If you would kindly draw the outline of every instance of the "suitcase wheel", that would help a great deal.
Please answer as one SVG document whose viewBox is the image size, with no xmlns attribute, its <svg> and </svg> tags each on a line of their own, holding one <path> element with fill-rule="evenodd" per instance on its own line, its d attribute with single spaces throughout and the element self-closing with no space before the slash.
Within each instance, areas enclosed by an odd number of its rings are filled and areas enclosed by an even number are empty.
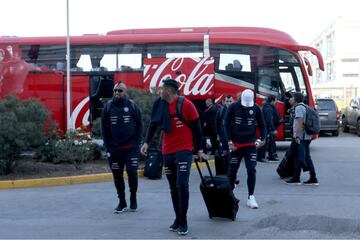
<svg viewBox="0 0 360 240">
<path fill-rule="evenodd" d="M 233 218 L 232 217 L 232 221 L 235 221 L 237 219 Z"/>
</svg>

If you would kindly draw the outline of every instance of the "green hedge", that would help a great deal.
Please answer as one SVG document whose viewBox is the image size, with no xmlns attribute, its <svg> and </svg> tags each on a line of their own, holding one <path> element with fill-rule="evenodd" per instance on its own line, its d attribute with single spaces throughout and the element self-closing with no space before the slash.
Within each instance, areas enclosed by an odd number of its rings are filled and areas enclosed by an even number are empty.
<svg viewBox="0 0 360 240">
<path fill-rule="evenodd" d="M 21 153 L 26 149 L 38 147 L 44 143 L 46 139 L 45 131 L 46 129 L 49 117 L 49 113 L 39 100 L 31 99 L 24 101 L 20 101 L 16 96 L 9 95 L 0 101 L 0 174 L 10 174 L 14 169 Z"/>
<path fill-rule="evenodd" d="M 64 138 L 60 139 L 55 131 L 56 127 L 53 121 L 49 120 L 50 114 L 40 101 L 35 99 L 31 99 L 24 101 L 20 101 L 16 96 L 7 96 L 0 101 L 0 174 L 7 174 L 12 173 L 21 154 L 24 150 L 35 149 L 35 158 L 41 161 L 56 163 L 72 163 L 76 164 L 83 163 L 90 160 L 101 158 L 101 150 L 98 145 L 91 143 L 90 134 L 79 130 L 73 131 L 66 134 Z M 144 124 L 144 138 L 150 119 L 152 106 L 156 96 L 145 90 L 133 89 L 129 89 L 128 93 L 129 97 L 135 101 L 141 110 Z M 97 119 L 92 126 L 92 134 L 96 136 L 100 136 L 100 119 Z M 157 145 L 159 136 L 157 134 L 153 141 L 153 146 Z"/>
<path fill-rule="evenodd" d="M 139 107 L 141 111 L 144 125 L 144 131 L 143 135 L 145 139 L 146 135 L 146 132 L 149 125 L 150 120 L 151 116 L 151 112 L 153 104 L 157 96 L 153 94 L 151 94 L 148 90 L 130 89 L 128 91 L 129 98 L 133 99 Z M 158 145 L 159 137 L 159 132 L 157 132 L 151 144 L 154 147 Z"/>
</svg>

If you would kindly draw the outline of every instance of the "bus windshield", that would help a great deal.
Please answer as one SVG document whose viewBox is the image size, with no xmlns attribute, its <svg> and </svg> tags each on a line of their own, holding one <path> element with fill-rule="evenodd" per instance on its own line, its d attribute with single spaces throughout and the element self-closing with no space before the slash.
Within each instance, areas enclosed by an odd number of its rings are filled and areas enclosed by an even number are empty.
<svg viewBox="0 0 360 240">
<path fill-rule="evenodd" d="M 210 55 L 214 57 L 215 61 L 215 71 L 222 79 L 226 79 L 241 86 L 247 87 L 251 87 L 262 95 L 267 96 L 271 95 L 275 96 L 280 100 L 284 100 L 284 96 L 285 92 L 300 91 L 307 95 L 303 74 L 301 70 L 301 63 L 294 53 L 283 49 L 265 46 L 232 44 L 212 44 L 210 47 Z"/>
</svg>

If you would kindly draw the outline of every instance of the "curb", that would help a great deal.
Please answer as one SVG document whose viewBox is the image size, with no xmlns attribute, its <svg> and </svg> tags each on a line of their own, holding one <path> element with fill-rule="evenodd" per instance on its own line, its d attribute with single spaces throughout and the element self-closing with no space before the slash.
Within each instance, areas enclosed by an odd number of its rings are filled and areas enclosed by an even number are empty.
<svg viewBox="0 0 360 240">
<path fill-rule="evenodd" d="M 64 177 L 44 178 L 33 179 L 19 180 L 14 180 L 0 181 L 0 189 L 12 189 L 21 188 L 40 187 L 55 186 L 66 185 L 77 184 L 88 183 L 103 182 L 112 181 L 113 179 L 112 173 L 103 173 L 99 174 L 94 174 L 86 175 L 72 176 Z M 144 170 L 138 170 L 138 177 L 144 177 Z M 191 170 L 197 169 L 195 163 L 192 163 Z M 205 163 L 199 163 L 201 169 L 206 166 Z M 212 165 L 214 161 L 209 159 L 209 164 Z M 127 176 L 126 171 L 124 171 L 124 177 L 126 180 Z"/>
</svg>

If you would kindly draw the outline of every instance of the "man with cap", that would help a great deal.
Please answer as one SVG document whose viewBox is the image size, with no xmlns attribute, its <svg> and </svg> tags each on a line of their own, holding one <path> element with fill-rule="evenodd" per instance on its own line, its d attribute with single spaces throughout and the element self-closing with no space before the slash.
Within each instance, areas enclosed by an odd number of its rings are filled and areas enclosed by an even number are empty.
<svg viewBox="0 0 360 240">
<path fill-rule="evenodd" d="M 230 150 L 230 159 L 228 175 L 231 186 L 234 188 L 237 174 L 242 158 L 245 158 L 245 163 L 247 171 L 247 179 L 248 193 L 247 206 L 253 209 L 259 208 L 254 196 L 254 192 L 256 179 L 256 164 L 257 157 L 256 148 L 259 148 L 263 143 L 266 138 L 266 129 L 263 115 L 260 107 L 256 104 L 254 104 L 254 94 L 252 90 L 247 89 L 242 92 L 240 99 L 229 107 L 226 113 L 224 122 Z M 256 138 L 256 124 L 260 128 L 261 136 L 261 140 Z"/>
<path fill-rule="evenodd" d="M 158 126 L 163 130 L 162 151 L 164 158 L 165 173 L 169 184 L 172 202 L 175 213 L 175 220 L 169 228 L 170 231 L 178 232 L 179 236 L 188 234 L 187 214 L 189 199 L 189 179 L 192 161 L 193 140 L 195 140 L 195 149 L 201 162 L 204 155 L 201 144 L 202 140 L 201 126 L 198 113 L 193 103 L 187 99 L 177 94 L 179 89 L 177 81 L 171 79 L 163 80 L 163 86 L 160 95 L 164 103 L 161 110 L 157 110 L 157 114 L 152 114 L 152 119 L 150 124 L 145 142 L 141 149 L 141 154 L 146 154 L 148 149 L 149 144 Z M 180 112 L 177 112 L 177 105 L 179 101 L 183 101 Z"/>
<path fill-rule="evenodd" d="M 292 143 L 290 147 L 294 148 L 295 155 L 294 168 L 294 174 L 292 178 L 287 181 L 287 184 L 295 185 L 299 185 L 301 184 L 300 180 L 301 170 L 303 167 L 307 167 L 309 169 L 310 177 L 308 181 L 303 182 L 304 185 L 319 185 L 316 174 L 313 162 L 310 155 L 310 144 L 312 139 L 312 135 L 307 134 L 305 130 L 304 124 L 306 117 L 306 107 L 303 102 L 304 97 L 301 92 L 294 92 L 289 100 L 290 105 L 292 106 L 291 117 L 292 135 L 293 139 Z"/>
<path fill-rule="evenodd" d="M 130 211 L 136 211 L 137 207 L 137 202 L 136 195 L 138 184 L 138 175 L 137 175 L 139 156 L 139 147 L 142 140 L 142 136 L 143 126 L 141 113 L 139 108 L 134 101 L 130 100 L 126 94 L 127 88 L 125 84 L 120 82 L 114 86 L 112 100 L 106 103 L 102 111 L 101 124 L 101 129 L 105 147 L 107 154 L 110 167 L 112 172 L 117 193 L 119 200 L 118 206 L 114 209 L 114 213 L 119 213 L 124 212 L 127 208 L 127 203 L 125 197 L 125 186 L 123 174 L 125 164 L 128 176 L 128 180 L 130 192 Z"/>
</svg>

